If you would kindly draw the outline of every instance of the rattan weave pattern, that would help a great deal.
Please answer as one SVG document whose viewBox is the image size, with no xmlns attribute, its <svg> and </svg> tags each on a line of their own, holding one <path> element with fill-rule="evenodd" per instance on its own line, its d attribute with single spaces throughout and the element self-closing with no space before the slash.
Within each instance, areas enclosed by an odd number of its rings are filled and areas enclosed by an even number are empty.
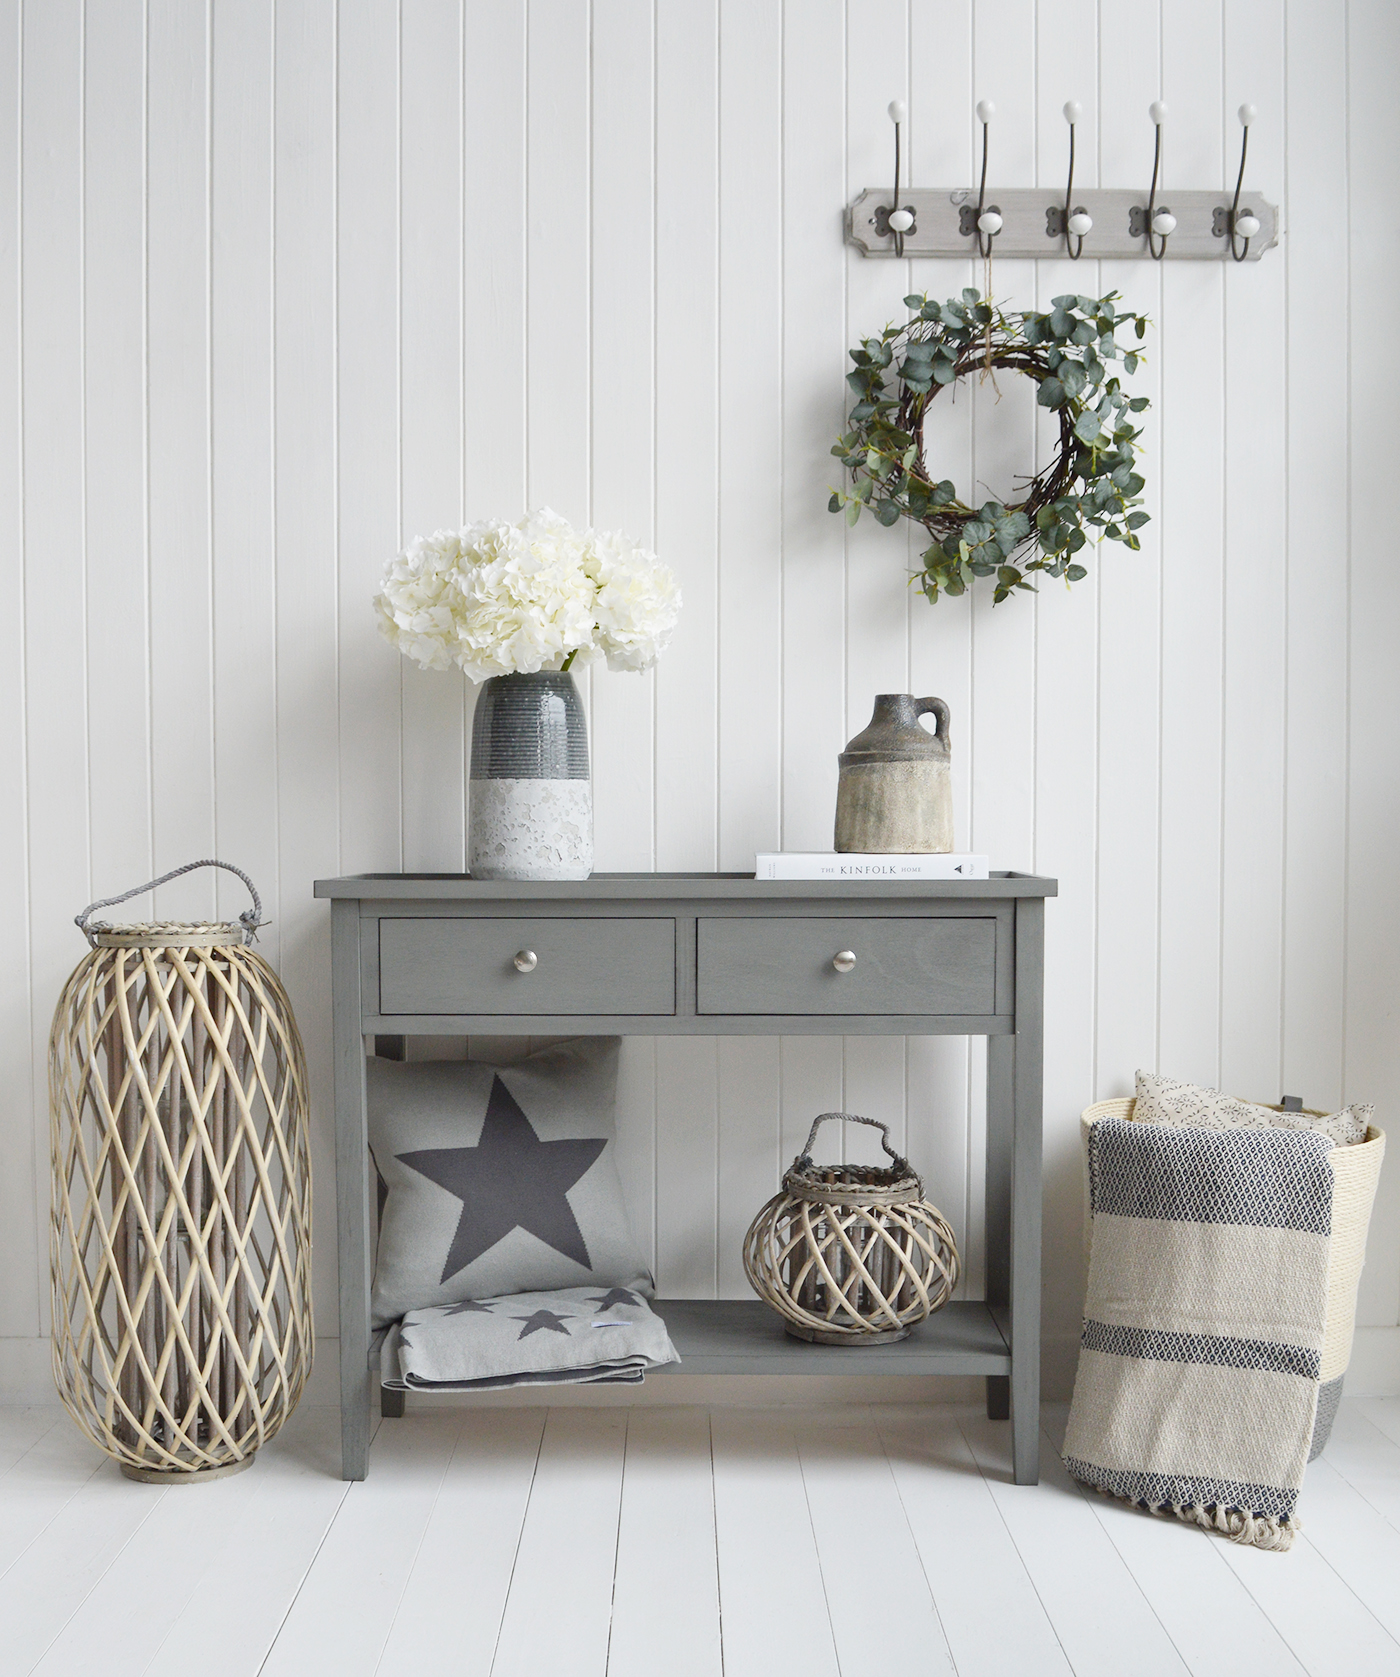
<svg viewBox="0 0 1400 1677">
<path fill-rule="evenodd" d="M 825 1344 L 875 1344 L 906 1337 L 912 1327 L 948 1301 L 958 1281 L 959 1261 L 953 1230 L 937 1209 L 923 1199 L 922 1182 L 901 1158 L 890 1168 L 811 1164 L 809 1147 L 784 1177 L 782 1190 L 761 1209 L 746 1234 L 742 1257 L 746 1275 L 756 1294 L 784 1317 L 789 1334 Z"/>
<path fill-rule="evenodd" d="M 298 1400 L 312 1366 L 311 1193 L 304 1053 L 286 993 L 268 964 L 242 944 L 242 928 L 166 924 L 105 930 L 66 984 L 56 1009 L 50 1043 L 53 1191 L 51 1234 L 54 1373 L 60 1396 L 84 1433 L 135 1476 L 229 1471 L 275 1434 Z"/>
</svg>

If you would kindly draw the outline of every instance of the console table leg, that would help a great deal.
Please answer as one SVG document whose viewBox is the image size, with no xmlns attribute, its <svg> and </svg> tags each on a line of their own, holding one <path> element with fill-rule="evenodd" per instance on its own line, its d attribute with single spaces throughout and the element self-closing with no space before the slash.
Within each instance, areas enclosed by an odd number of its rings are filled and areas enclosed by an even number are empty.
<svg viewBox="0 0 1400 1677">
<path fill-rule="evenodd" d="M 336 1136 L 337 1218 L 339 1253 L 339 1333 L 343 1479 L 363 1480 L 367 1473 L 372 1385 L 368 1363 L 370 1338 L 369 1186 L 365 1044 L 362 1032 L 358 902 L 340 898 L 332 904 L 332 997 Z"/>
<path fill-rule="evenodd" d="M 988 1419 L 1002 1421 L 1010 1419 L 1011 1385 L 1009 1376 L 988 1376 L 986 1380 L 986 1411 Z"/>
<path fill-rule="evenodd" d="M 1044 902 L 1020 899 L 1016 908 L 1016 997 L 1017 1023 L 1012 1062 L 1014 1137 L 1011 1152 L 1010 1281 L 1010 1316 L 1012 1355 L 1010 1402 L 1013 1439 L 1013 1477 L 1016 1484 L 1036 1484 L 1039 1475 L 1042 1202 L 1043 960 Z"/>
</svg>

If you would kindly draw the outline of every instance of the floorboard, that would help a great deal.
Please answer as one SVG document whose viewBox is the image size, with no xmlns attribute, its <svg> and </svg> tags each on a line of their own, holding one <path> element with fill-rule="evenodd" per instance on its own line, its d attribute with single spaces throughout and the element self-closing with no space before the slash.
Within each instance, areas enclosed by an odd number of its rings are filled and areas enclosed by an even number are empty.
<svg viewBox="0 0 1400 1677">
<path fill-rule="evenodd" d="M 318 1408 L 299 1411 L 245 1476 L 256 1493 L 241 1515 L 210 1547 L 199 1579 L 172 1621 L 143 1677 L 247 1677 L 259 1671 L 350 1488 L 340 1477 L 340 1430 L 338 1409 Z M 216 1638 L 209 1635 L 210 1624 L 220 1627 Z"/>
<path fill-rule="evenodd" d="M 1076 1677 L 1121 1677 L 1128 1656 L 1135 1677 L 1179 1677 L 1188 1669 L 1137 1582 L 1053 1452 L 1042 1452 L 1041 1484 L 1033 1495 L 1011 1483 L 1010 1436 L 1006 1424 L 989 1422 L 979 1414 L 966 1414 L 959 1419 L 964 1435 L 984 1475 Z"/>
<path fill-rule="evenodd" d="M 716 1410 L 711 1412 L 725 1677 L 774 1677 L 775 1673 L 801 1673 L 801 1677 L 840 1677 L 832 1626 L 828 1615 L 822 1572 L 791 1418 L 779 1411 Z"/>
<path fill-rule="evenodd" d="M 371 1447 L 368 1479 L 350 1486 L 261 1669 L 265 1677 L 302 1677 L 322 1672 L 339 1677 L 372 1677 L 391 1629 L 443 1481 L 462 1422 L 460 1413 L 401 1418 L 381 1425 Z"/>
<path fill-rule="evenodd" d="M 607 1677 L 719 1677 L 723 1671 L 714 1486 L 709 1412 L 701 1408 L 633 1410 L 628 1428 Z"/>
<path fill-rule="evenodd" d="M 1043 1482 L 1035 1488 L 1011 1485 L 1009 1429 L 969 1407 L 442 1409 L 380 1426 L 367 1482 L 348 1487 L 339 1477 L 337 1412 L 304 1407 L 246 1475 L 201 1486 L 147 1487 L 126 1480 L 56 1409 L 0 1410 L 0 1677 L 320 1677 L 416 1677 L 438 1670 L 474 1677 L 885 1677 L 896 1671 L 931 1677 L 1224 1677 L 1249 1669 L 1291 1677 L 1400 1677 L 1400 1401 L 1345 1399 L 1326 1455 L 1310 1469 L 1300 1505 L 1303 1533 L 1287 1555 L 1252 1550 L 1086 1493 L 1071 1482 L 1054 1450 L 1064 1430 L 1064 1406 L 1046 1405 Z"/>
<path fill-rule="evenodd" d="M 545 1425 L 545 1409 L 481 1410 L 465 1418 L 380 1661 L 376 1677 L 419 1677 L 437 1669 L 476 1674 L 489 1672 L 496 1648 Z"/>
<path fill-rule="evenodd" d="M 907 1412 L 877 1410 L 875 1414 L 907 1520 L 935 1598 L 958 1677 L 1006 1677 L 1007 1672 L 1033 1672 L 1038 1677 L 1067 1677 L 1071 1668 L 987 1482 L 982 1475 L 952 1412 L 945 1409 Z"/>
<path fill-rule="evenodd" d="M 1303 1519 L 1303 1540 L 1317 1551 L 1391 1635 L 1400 1644 L 1400 1535 L 1325 1457 L 1309 1465 L 1300 1512 Z"/>
<path fill-rule="evenodd" d="M 920 1551 L 913 1542 L 901 1499 L 878 1433 L 867 1410 L 803 1417 L 796 1429 L 804 1486 L 816 1540 L 831 1627 L 842 1677 L 886 1677 L 890 1671 L 918 1671 L 922 1677 L 955 1677 L 955 1671 Z"/>
<path fill-rule="evenodd" d="M 602 1677 L 606 1667 L 628 1416 L 626 1409 L 562 1409 L 549 1411 L 491 1672 L 496 1677 Z"/>
<path fill-rule="evenodd" d="M 68 1485 L 58 1491 L 61 1504 L 0 1577 L 0 1674 L 4 1677 L 32 1672 L 119 1554 L 164 1497 L 183 1493 L 135 1483 L 122 1477 L 116 1464 L 106 1460 L 95 1472 L 91 1471 L 91 1447 L 81 1440 L 77 1471 L 84 1479 L 74 1495 Z M 130 1634 L 130 1626 L 122 1624 L 114 1640 L 125 1643 Z"/>
<path fill-rule="evenodd" d="M 1323 1458 L 1386 1519 L 1393 1529 L 1400 1530 L 1400 1446 L 1389 1437 L 1359 1409 L 1345 1403 L 1340 1406 Z"/>
</svg>

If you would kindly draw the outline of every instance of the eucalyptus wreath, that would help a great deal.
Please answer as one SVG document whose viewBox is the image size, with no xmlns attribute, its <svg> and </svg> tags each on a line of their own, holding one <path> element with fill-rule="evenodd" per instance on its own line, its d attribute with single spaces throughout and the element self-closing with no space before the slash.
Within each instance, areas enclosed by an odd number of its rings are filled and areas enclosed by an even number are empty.
<svg viewBox="0 0 1400 1677">
<path fill-rule="evenodd" d="M 1150 517 L 1140 509 L 1144 478 L 1133 468 L 1139 431 L 1128 418 L 1149 406 L 1147 397 L 1128 398 L 1107 364 L 1118 360 L 1127 374 L 1136 372 L 1142 352 L 1119 346 L 1115 333 L 1131 321 L 1138 342 L 1145 336 L 1147 317 L 1115 310 L 1118 292 L 1096 300 L 1079 294 L 1056 297 L 1049 312 L 1008 314 L 971 287 L 957 300 L 904 299 L 913 315 L 849 351 L 855 366 L 846 378 L 858 397 L 848 416 L 849 429 L 831 450 L 849 469 L 853 485 L 832 492 L 828 510 L 842 511 L 852 526 L 866 507 L 886 527 L 904 517 L 922 525 L 932 539 L 915 579 L 931 603 L 942 593 L 961 596 L 976 577 L 995 575 L 995 604 L 1017 589 L 1035 591 L 1026 574 L 1038 570 L 1073 583 L 1088 573 L 1075 559 L 1089 540 L 1105 536 L 1139 549 L 1137 531 Z M 993 377 L 1001 370 L 1023 373 L 1038 383 L 1037 403 L 1059 415 L 1058 445 L 1054 457 L 1013 505 L 990 500 L 977 507 L 959 501 L 954 482 L 934 479 L 924 459 L 923 420 L 934 397 L 966 376 Z"/>
</svg>

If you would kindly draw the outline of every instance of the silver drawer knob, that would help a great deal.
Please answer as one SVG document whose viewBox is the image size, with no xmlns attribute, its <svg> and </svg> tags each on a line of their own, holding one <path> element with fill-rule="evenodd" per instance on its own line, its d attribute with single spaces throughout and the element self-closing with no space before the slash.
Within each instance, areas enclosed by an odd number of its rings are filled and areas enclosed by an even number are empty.
<svg viewBox="0 0 1400 1677">
<path fill-rule="evenodd" d="M 538 963 L 538 958 L 535 952 L 531 950 L 521 950 L 514 956 L 513 961 L 515 968 L 522 973 L 528 973 L 534 970 Z"/>
<path fill-rule="evenodd" d="M 854 969 L 857 963 L 857 958 L 854 952 L 850 950 L 840 950 L 833 956 L 832 964 L 836 971 L 843 973 L 849 973 Z"/>
</svg>

